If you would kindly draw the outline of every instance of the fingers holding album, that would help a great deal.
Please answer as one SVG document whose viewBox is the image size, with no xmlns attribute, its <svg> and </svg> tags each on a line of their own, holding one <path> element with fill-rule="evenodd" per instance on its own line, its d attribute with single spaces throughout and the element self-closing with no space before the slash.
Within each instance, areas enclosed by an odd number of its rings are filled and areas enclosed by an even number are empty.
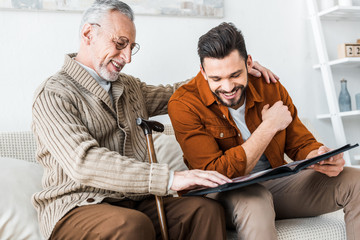
<svg viewBox="0 0 360 240">
<path fill-rule="evenodd" d="M 343 157 L 343 153 L 340 153 L 331 157 L 311 166 L 310 167 L 316 171 L 320 172 L 329 176 L 330 177 L 334 177 L 340 174 L 340 173 L 343 169 L 345 164 L 345 161 Z M 325 146 L 321 146 L 318 150 L 313 152 L 317 152 L 316 156 L 317 155 L 321 155 L 331 151 L 331 149 Z"/>
<path fill-rule="evenodd" d="M 174 178 L 173 183 L 170 189 L 176 191 L 189 190 L 200 187 L 210 187 L 210 188 L 219 186 L 220 185 L 230 182 L 232 182 L 232 180 L 221 174 L 215 171 L 192 170 L 186 170 L 188 171 L 174 172 Z"/>
</svg>

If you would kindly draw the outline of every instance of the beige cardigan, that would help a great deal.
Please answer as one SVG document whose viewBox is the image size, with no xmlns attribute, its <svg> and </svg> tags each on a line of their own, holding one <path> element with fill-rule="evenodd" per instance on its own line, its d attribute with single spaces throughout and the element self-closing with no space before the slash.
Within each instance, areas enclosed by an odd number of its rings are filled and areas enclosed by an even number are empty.
<svg viewBox="0 0 360 240">
<path fill-rule="evenodd" d="M 113 82 L 111 91 L 114 99 L 114 107 L 109 95 L 96 81 L 91 75 L 71 58 L 76 55 L 67 55 L 62 69 L 43 83 L 36 92 L 33 104 L 33 121 L 32 128 L 37 141 L 37 160 L 44 166 L 44 174 L 42 182 L 43 190 L 33 195 L 33 204 L 37 210 L 40 224 L 40 229 L 45 238 L 49 238 L 56 223 L 69 211 L 75 207 L 90 204 L 97 204 L 105 198 L 141 200 L 150 194 L 166 195 L 169 176 L 169 170 L 167 164 L 149 164 L 147 158 L 146 141 L 141 128 L 137 126 L 135 121 L 137 117 L 147 118 L 155 115 L 167 113 L 167 102 L 177 86 L 150 86 L 129 75 L 122 74 L 117 81 Z"/>
</svg>

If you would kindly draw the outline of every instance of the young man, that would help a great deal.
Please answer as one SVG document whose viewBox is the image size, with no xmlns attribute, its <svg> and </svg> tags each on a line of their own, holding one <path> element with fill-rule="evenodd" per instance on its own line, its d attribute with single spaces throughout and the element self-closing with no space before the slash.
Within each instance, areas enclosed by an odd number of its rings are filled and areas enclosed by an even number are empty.
<svg viewBox="0 0 360 240">
<path fill-rule="evenodd" d="M 215 170 L 231 178 L 244 175 L 284 164 L 284 152 L 293 160 L 309 158 L 330 150 L 317 141 L 301 122 L 298 117 L 296 108 L 286 90 L 279 82 L 275 84 L 264 84 L 264 80 L 249 75 L 248 71 L 253 65 L 251 56 L 247 54 L 244 38 L 239 30 L 232 23 L 223 23 L 208 32 L 199 39 L 198 49 L 201 65 L 199 74 L 187 84 L 179 88 L 171 98 L 168 105 L 169 114 L 178 140 L 184 153 L 184 160 L 190 169 Z M 225 208 L 226 220 L 230 227 L 236 227 L 239 239 L 276 239 L 275 219 L 314 216 L 344 208 L 348 239 L 360 238 L 360 194 L 359 169 L 345 168 L 342 153 L 293 176 L 256 184 L 236 190 L 209 196 L 221 202 Z"/>
<path fill-rule="evenodd" d="M 33 123 L 32 128 L 38 144 L 37 159 L 44 167 L 43 190 L 33 195 L 33 203 L 38 212 L 41 232 L 46 239 L 154 239 L 161 235 L 153 195 L 167 195 L 170 189 L 176 191 L 200 186 L 211 187 L 231 180 L 215 171 L 196 170 L 179 172 L 171 172 L 166 164 L 149 164 L 147 159 L 146 140 L 141 128 L 136 125 L 136 117 L 148 118 L 155 115 L 167 113 L 167 103 L 174 90 L 179 84 L 172 86 L 150 86 L 131 76 L 120 73 L 125 64 L 130 63 L 132 55 L 140 48 L 135 41 L 136 30 L 133 21 L 133 13 L 129 6 L 119 0 L 105 0 L 95 2 L 83 15 L 80 31 L 80 47 L 78 53 L 66 55 L 64 64 L 60 71 L 44 82 L 36 92 L 33 105 Z M 165 209 L 170 239 L 199 239 L 225 239 L 225 225 L 222 208 L 215 200 L 200 198 L 173 198 L 169 197 L 164 199 Z M 260 66 L 266 74 L 269 72 Z"/>
</svg>

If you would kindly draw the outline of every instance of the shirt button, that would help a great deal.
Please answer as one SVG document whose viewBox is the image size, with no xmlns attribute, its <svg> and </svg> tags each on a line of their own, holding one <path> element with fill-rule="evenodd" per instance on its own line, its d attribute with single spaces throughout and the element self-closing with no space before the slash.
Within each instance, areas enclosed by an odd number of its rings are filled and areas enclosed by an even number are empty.
<svg viewBox="0 0 360 240">
<path fill-rule="evenodd" d="M 238 134 L 239 138 L 241 136 L 239 132 Z"/>
<path fill-rule="evenodd" d="M 89 203 L 92 203 L 96 200 L 92 198 L 88 198 L 86 201 Z"/>
<path fill-rule="evenodd" d="M 227 116 L 223 115 L 223 118 L 226 119 L 226 117 Z"/>
<path fill-rule="evenodd" d="M 220 133 L 220 134 L 221 139 L 224 135 L 224 133 Z"/>
</svg>

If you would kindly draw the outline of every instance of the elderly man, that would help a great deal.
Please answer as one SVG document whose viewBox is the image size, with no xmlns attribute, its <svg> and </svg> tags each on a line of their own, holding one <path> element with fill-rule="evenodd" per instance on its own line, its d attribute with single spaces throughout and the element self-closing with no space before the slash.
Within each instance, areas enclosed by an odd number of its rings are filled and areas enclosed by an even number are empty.
<svg viewBox="0 0 360 240">
<path fill-rule="evenodd" d="M 33 203 L 38 212 L 41 232 L 46 239 L 154 239 L 160 236 L 160 232 L 153 195 L 166 196 L 170 190 L 176 191 L 190 189 L 198 186 L 213 187 L 231 180 L 215 171 L 194 170 L 179 172 L 171 172 L 166 164 L 148 164 L 145 137 L 135 121 L 137 117 L 147 118 L 155 115 L 167 113 L 167 102 L 179 84 L 163 86 L 150 86 L 133 77 L 120 72 L 125 65 L 131 62 L 131 57 L 139 50 L 139 46 L 135 41 L 136 32 L 131 8 L 123 2 L 116 0 L 96 1 L 84 14 L 80 29 L 80 47 L 78 53 L 66 55 L 63 67 L 40 86 L 35 95 L 33 106 L 33 121 L 32 128 L 37 140 L 37 159 L 44 166 L 43 190 L 33 195 Z M 214 200 L 203 198 L 178 198 L 166 197 L 164 203 L 170 238 L 175 239 L 225 239 L 225 226 L 222 207 Z M 260 66 L 266 74 L 272 74 Z"/>
<path fill-rule="evenodd" d="M 297 110 L 285 88 L 278 82 L 274 84 L 264 84 L 264 80 L 249 75 L 248 70 L 254 65 L 251 56 L 247 54 L 245 43 L 242 33 L 232 23 L 222 23 L 205 34 L 199 39 L 198 50 L 202 70 L 194 79 L 179 88 L 171 98 L 168 105 L 169 113 L 176 135 L 184 154 L 184 159 L 190 169 L 215 170 L 231 178 L 240 176 L 285 164 L 284 153 L 294 160 L 300 160 L 316 156 L 330 150 L 315 139 L 298 118 Z M 341 153 L 293 176 L 269 181 L 222 193 L 209 195 L 223 204 L 229 227 L 236 228 L 239 239 L 276 239 L 275 219 L 315 216 L 344 208 L 347 234 L 348 239 L 360 239 L 360 194 L 359 169 L 344 167 L 344 160 Z"/>
</svg>

